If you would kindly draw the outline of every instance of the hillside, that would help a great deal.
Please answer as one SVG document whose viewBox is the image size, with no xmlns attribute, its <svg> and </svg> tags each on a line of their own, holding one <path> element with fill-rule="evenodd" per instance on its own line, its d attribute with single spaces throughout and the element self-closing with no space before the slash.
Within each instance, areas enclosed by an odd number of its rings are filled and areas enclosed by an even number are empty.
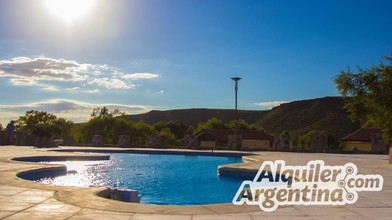
<svg viewBox="0 0 392 220">
<path fill-rule="evenodd" d="M 347 112 L 343 109 L 344 101 L 341 97 L 325 97 L 316 99 L 296 101 L 284 104 L 269 110 L 260 111 L 254 110 L 239 110 L 238 114 L 239 118 L 243 119 L 249 123 L 255 123 L 264 127 L 266 131 L 274 135 L 279 134 L 284 131 L 295 131 L 298 133 L 304 133 L 310 130 L 321 130 L 326 131 L 338 138 L 341 138 L 359 128 L 359 125 L 350 121 Z M 143 121 L 150 124 L 160 121 L 181 120 L 186 124 L 196 127 L 198 122 L 207 120 L 209 118 L 215 117 L 220 119 L 225 122 L 234 120 L 234 110 L 222 109 L 180 109 L 176 110 L 159 111 L 155 110 L 142 114 L 125 116 L 135 121 Z"/>
<path fill-rule="evenodd" d="M 338 138 L 341 138 L 358 129 L 360 124 L 356 123 L 352 123 L 348 117 L 348 113 L 343 109 L 344 101 L 341 97 L 325 97 L 314 99 L 290 102 L 290 103 L 283 104 L 270 110 L 264 117 L 260 117 L 255 124 L 260 124 L 269 132 L 273 134 L 278 134 L 286 130 L 289 131 L 295 131 L 298 133 L 304 133 L 310 130 L 320 130 L 328 132 Z"/>
<path fill-rule="evenodd" d="M 189 125 L 196 127 L 199 122 L 204 121 L 208 119 L 213 117 L 218 118 L 225 122 L 229 121 L 234 120 L 235 112 L 234 110 L 224 109 L 182 109 L 161 111 L 155 110 L 142 114 L 132 115 L 126 116 L 134 121 L 143 121 L 149 124 L 152 124 L 156 122 L 160 121 L 181 120 L 184 124 Z M 266 115 L 269 111 L 243 110 L 238 110 L 238 117 L 245 120 L 245 121 L 253 123 Z"/>
</svg>

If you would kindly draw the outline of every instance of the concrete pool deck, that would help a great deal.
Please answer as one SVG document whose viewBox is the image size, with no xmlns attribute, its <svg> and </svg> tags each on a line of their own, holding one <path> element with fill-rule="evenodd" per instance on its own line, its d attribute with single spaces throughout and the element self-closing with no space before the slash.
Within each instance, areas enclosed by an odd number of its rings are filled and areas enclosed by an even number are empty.
<svg viewBox="0 0 392 220">
<path fill-rule="evenodd" d="M 192 206 L 167 206 L 140 204 L 131 204 L 107 199 L 97 196 L 96 193 L 103 191 L 104 187 L 92 187 L 86 188 L 45 185 L 21 179 L 16 176 L 18 172 L 49 167 L 58 167 L 58 165 L 41 164 L 33 162 L 24 162 L 11 160 L 12 158 L 21 157 L 54 156 L 71 157 L 76 154 L 70 152 L 55 152 L 44 149 L 35 149 L 31 147 L 11 146 L 0 146 L 0 219 L 129 219 L 133 220 L 146 219 L 193 219 L 197 220 L 212 219 L 312 219 L 390 219 L 392 215 L 392 168 L 389 164 L 387 155 L 333 154 L 311 153 L 263 152 L 258 152 L 252 156 L 245 156 L 247 163 L 224 166 L 225 170 L 237 170 L 249 172 L 255 172 L 264 160 L 285 160 L 288 165 L 305 165 L 308 161 L 317 159 L 324 160 L 327 165 L 342 165 L 351 162 L 357 165 L 359 173 L 366 174 L 381 174 L 385 180 L 382 192 L 359 192 L 359 199 L 355 204 L 336 207 L 330 206 L 288 206 L 282 207 L 271 213 L 262 212 L 258 206 L 235 206 L 229 203 L 223 204 Z M 103 148 L 77 147 L 63 147 L 60 149 L 87 149 L 91 150 Z M 90 154 L 85 156 L 94 158 L 95 154 Z M 104 148 L 108 150 L 117 150 L 113 148 Z M 84 154 L 77 154 L 80 158 Z M 173 152 L 177 150 L 167 150 Z"/>
</svg>

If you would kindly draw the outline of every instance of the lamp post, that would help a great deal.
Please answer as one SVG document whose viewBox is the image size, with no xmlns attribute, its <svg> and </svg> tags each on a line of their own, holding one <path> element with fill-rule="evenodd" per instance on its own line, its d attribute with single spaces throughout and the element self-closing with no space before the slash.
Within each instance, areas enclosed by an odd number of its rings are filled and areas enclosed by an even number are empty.
<svg viewBox="0 0 392 220">
<path fill-rule="evenodd" d="M 237 135 L 238 124 L 238 120 L 237 122 L 238 119 L 237 106 L 237 101 L 238 85 L 238 81 L 242 79 L 239 77 L 233 77 L 231 78 L 234 82 L 235 80 L 235 127 L 236 125 L 235 130 L 235 135 Z"/>
</svg>

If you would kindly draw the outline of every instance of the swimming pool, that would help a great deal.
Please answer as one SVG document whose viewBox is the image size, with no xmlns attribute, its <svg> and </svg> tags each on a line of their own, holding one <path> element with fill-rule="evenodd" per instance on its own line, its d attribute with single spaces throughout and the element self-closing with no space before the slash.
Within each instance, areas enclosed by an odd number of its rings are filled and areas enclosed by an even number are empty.
<svg viewBox="0 0 392 220">
<path fill-rule="evenodd" d="M 141 202 L 148 204 L 175 205 L 195 205 L 231 202 L 243 179 L 218 176 L 217 171 L 217 166 L 225 164 L 238 163 L 242 162 L 242 157 L 210 156 L 182 155 L 149 154 L 110 153 L 110 160 L 106 161 L 79 161 L 49 162 L 65 164 L 68 171 L 72 170 L 77 172 L 69 172 L 68 175 L 41 179 L 36 181 L 47 184 L 74 186 L 115 186 L 138 190 L 141 196 Z"/>
</svg>

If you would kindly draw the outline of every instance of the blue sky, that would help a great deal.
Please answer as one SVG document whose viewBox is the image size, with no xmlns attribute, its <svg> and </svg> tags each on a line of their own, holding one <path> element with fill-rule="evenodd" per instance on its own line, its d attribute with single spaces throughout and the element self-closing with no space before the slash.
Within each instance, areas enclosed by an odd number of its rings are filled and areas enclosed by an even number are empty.
<svg viewBox="0 0 392 220">
<path fill-rule="evenodd" d="M 207 0 L 88 0 L 91 4 L 84 13 L 72 18 L 65 19 L 59 15 L 66 9 L 60 7 L 60 12 L 50 8 L 45 0 L 1 0 L 0 5 L 0 94 L 0 123 L 5 124 L 30 109 L 44 110 L 78 122 L 87 120 L 94 107 L 107 106 L 120 109 L 131 114 L 145 112 L 152 109 L 205 108 L 234 108 L 234 85 L 229 77 L 238 76 L 243 78 L 239 84 L 239 109 L 267 109 L 282 102 L 338 95 L 332 80 L 340 71 L 357 65 L 366 68 L 379 63 L 381 57 L 389 55 L 392 49 L 392 0 L 327 1 Z M 70 6 L 71 13 L 84 8 L 81 3 Z"/>
</svg>

